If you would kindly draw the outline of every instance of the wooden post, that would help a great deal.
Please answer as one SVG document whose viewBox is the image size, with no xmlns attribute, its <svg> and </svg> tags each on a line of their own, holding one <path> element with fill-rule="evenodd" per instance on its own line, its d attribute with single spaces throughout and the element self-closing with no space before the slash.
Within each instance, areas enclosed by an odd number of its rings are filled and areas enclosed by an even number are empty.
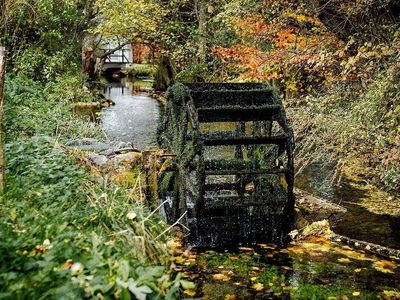
<svg viewBox="0 0 400 300">
<path fill-rule="evenodd" d="M 4 146 L 4 142 L 3 119 L 3 115 L 4 109 L 3 111 L 4 97 L 4 83 L 5 79 L 6 61 L 6 50 L 4 47 L 0 47 L 0 191 L 3 191 L 5 186 L 5 165 Z"/>
</svg>

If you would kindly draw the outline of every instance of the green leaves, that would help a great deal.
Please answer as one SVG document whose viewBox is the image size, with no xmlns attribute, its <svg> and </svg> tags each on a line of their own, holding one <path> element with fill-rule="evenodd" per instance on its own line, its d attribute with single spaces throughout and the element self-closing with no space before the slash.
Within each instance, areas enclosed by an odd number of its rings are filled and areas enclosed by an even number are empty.
<svg viewBox="0 0 400 300">
<path fill-rule="evenodd" d="M 118 297 L 124 299 L 146 299 L 150 296 L 162 298 L 167 294 L 174 299 L 179 291 L 166 268 L 160 266 L 163 243 L 155 242 L 152 237 L 158 235 L 163 229 L 155 215 L 146 221 L 146 227 L 142 227 L 142 220 L 149 213 L 141 206 L 130 202 L 123 190 L 110 188 L 94 184 L 53 139 L 44 137 L 35 137 L 26 141 L 20 140 L 6 145 L 6 153 L 8 160 L 8 193 L 1 199 L 0 214 L 0 296 L 17 295 L 22 298 L 59 297 L 64 296 L 71 299 L 91 298 L 101 296 L 105 298 Z M 133 222 L 127 218 L 121 218 L 129 210 L 135 212 L 138 222 Z"/>
<path fill-rule="evenodd" d="M 95 0 L 95 6 L 98 11 L 98 25 L 90 30 L 93 34 L 100 34 L 106 37 L 112 38 L 118 36 L 123 37 L 128 40 L 148 40 L 156 36 L 159 31 L 159 27 L 162 21 L 162 17 L 168 12 L 157 1 L 139 0 L 131 1 L 127 0 Z"/>
<path fill-rule="evenodd" d="M 135 296 L 138 300 L 146 300 L 147 294 L 153 293 L 152 292 L 152 290 L 148 287 L 144 285 L 140 286 L 134 280 L 130 279 L 128 281 L 128 288 Z"/>
</svg>

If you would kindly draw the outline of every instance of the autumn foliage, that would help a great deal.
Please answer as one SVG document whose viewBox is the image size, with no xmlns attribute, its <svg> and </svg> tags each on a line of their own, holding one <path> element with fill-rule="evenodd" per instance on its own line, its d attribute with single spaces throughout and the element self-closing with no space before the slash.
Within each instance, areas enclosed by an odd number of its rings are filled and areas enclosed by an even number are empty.
<svg viewBox="0 0 400 300">
<path fill-rule="evenodd" d="M 254 81 L 273 81 L 283 87 L 285 91 L 301 93 L 308 92 L 319 88 L 324 83 L 336 81 L 344 81 L 371 80 L 373 68 L 365 68 L 365 64 L 377 60 L 382 60 L 396 53 L 400 48 L 398 38 L 390 44 L 373 44 L 369 41 L 357 46 L 354 39 L 342 40 L 333 32 L 309 9 L 305 6 L 291 5 L 282 1 L 265 1 L 257 15 L 235 18 L 234 22 L 235 34 L 237 38 L 236 43 L 223 47 L 215 46 L 214 51 L 215 56 L 221 59 L 224 64 L 234 69 L 242 79 Z"/>
</svg>

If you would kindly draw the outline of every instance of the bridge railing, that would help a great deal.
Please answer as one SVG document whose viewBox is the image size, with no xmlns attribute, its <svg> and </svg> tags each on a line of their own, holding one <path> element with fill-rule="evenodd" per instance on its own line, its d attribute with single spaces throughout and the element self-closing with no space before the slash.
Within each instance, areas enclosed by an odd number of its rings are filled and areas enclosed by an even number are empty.
<svg viewBox="0 0 400 300">
<path fill-rule="evenodd" d="M 106 57 L 105 63 L 131 63 L 131 62 L 125 53 L 129 51 L 128 49 L 122 49 L 117 52 L 119 52 L 122 54 L 116 53 L 110 54 L 110 55 Z"/>
</svg>

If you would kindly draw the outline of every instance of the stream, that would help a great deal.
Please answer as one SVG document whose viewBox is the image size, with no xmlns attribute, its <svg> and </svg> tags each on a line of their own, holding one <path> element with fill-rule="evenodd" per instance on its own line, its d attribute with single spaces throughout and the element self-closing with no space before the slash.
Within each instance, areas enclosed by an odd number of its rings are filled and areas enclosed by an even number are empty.
<svg viewBox="0 0 400 300">
<path fill-rule="evenodd" d="M 331 243 L 325 240 L 314 239 L 285 249 L 279 249 L 272 245 L 259 245 L 253 248 L 230 251 L 209 251 L 178 255 L 176 263 L 176 270 L 184 272 L 184 276 L 198 284 L 196 290 L 188 290 L 184 293 L 190 297 L 199 296 L 205 299 L 332 299 L 400 299 L 400 274 L 399 261 L 383 260 L 367 253 Z M 356 239 L 370 242 L 393 248 L 400 249 L 400 218 L 381 213 L 374 213 L 360 205 L 360 201 L 375 201 L 376 194 L 367 190 L 358 188 L 345 178 L 340 186 L 332 186 L 325 180 L 330 171 L 329 166 L 314 164 L 307 168 L 297 177 L 296 187 L 341 205 L 347 209 L 347 213 L 333 216 L 329 219 L 333 230 L 337 233 Z M 105 96 L 115 102 L 114 106 L 104 109 L 101 118 L 101 125 L 111 141 L 132 142 L 136 149 L 157 149 L 156 137 L 158 120 L 162 114 L 162 104 L 147 93 L 152 82 L 144 81 L 132 83 L 124 80 L 120 82 L 109 83 L 105 91 Z"/>
<path fill-rule="evenodd" d="M 104 92 L 105 97 L 114 101 L 116 104 L 103 110 L 101 118 L 101 124 L 110 141 L 132 142 L 135 148 L 142 150 L 157 149 L 157 137 L 156 139 L 158 121 L 161 113 L 161 106 L 159 101 L 150 97 L 147 92 L 152 87 L 152 81 L 148 80 L 137 81 L 133 83 L 126 80 L 119 82 L 109 82 L 107 87 Z"/>
</svg>

